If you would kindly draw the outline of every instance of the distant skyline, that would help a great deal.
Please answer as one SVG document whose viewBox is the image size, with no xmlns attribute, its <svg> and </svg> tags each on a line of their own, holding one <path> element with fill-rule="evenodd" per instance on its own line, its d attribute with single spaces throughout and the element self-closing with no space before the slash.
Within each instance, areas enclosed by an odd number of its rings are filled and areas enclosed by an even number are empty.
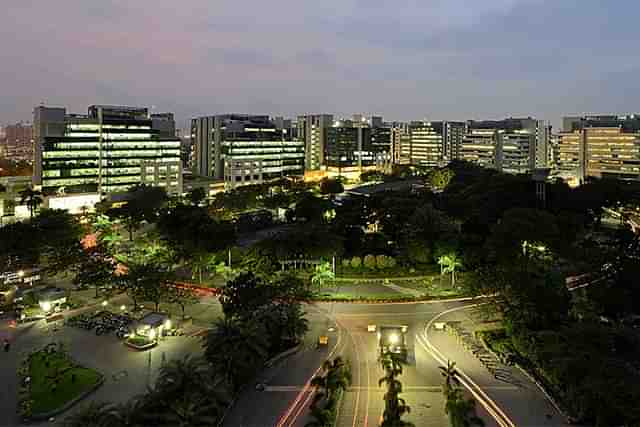
<svg viewBox="0 0 640 427">
<path fill-rule="evenodd" d="M 345 116 L 353 113 L 380 114 L 387 120 L 489 119 L 530 115 L 550 121 L 557 127 L 563 114 L 638 112 L 640 96 L 638 43 L 640 32 L 636 17 L 640 15 L 640 4 L 634 1 L 570 0 L 327 0 L 320 2 L 293 0 L 251 2 L 194 0 L 185 1 L 59 0 L 51 3 L 33 0 L 5 0 L 0 18 L 0 124 L 30 120 L 33 107 L 39 104 L 66 106 L 71 112 L 84 112 L 90 103 L 156 106 L 155 112 L 173 111 L 181 128 L 191 116 L 229 112 L 260 113 L 292 117 L 298 114 L 327 112 Z"/>
</svg>

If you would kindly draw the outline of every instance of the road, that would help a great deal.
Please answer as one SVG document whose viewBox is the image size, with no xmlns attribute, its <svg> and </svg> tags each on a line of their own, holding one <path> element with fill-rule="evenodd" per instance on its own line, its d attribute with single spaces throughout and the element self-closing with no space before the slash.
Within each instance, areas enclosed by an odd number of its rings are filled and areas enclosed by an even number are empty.
<svg viewBox="0 0 640 427">
<path fill-rule="evenodd" d="M 463 373 L 463 382 L 469 388 L 467 395 L 476 399 L 478 413 L 487 426 L 521 427 L 564 426 L 563 418 L 529 379 L 514 368 L 507 368 L 510 375 L 497 379 L 469 352 L 450 335 L 433 330 L 433 321 L 454 321 L 470 325 L 477 321 L 470 315 L 473 303 L 468 301 L 389 304 L 319 304 L 308 308 L 316 320 L 324 314 L 335 320 L 336 331 L 331 333 L 329 349 L 316 350 L 312 342 L 321 331 L 317 327 L 323 323 L 317 320 L 306 347 L 293 357 L 270 369 L 263 380 L 267 387 L 263 392 L 250 390 L 237 402 L 223 425 L 231 427 L 302 427 L 309 421 L 308 413 L 313 391 L 308 382 L 326 358 L 340 355 L 349 361 L 352 367 L 353 382 L 345 394 L 338 414 L 337 427 L 378 426 L 384 407 L 383 396 L 384 390 L 378 386 L 378 379 L 384 374 L 378 362 L 376 334 L 367 332 L 367 324 L 399 324 L 408 325 L 409 360 L 400 379 L 403 384 L 402 396 L 412 409 L 406 419 L 418 426 L 448 426 L 441 387 L 442 380 L 438 366 L 445 365 L 447 359 L 456 361 L 458 369 Z M 425 328 L 430 321 L 432 326 L 427 334 Z"/>
</svg>

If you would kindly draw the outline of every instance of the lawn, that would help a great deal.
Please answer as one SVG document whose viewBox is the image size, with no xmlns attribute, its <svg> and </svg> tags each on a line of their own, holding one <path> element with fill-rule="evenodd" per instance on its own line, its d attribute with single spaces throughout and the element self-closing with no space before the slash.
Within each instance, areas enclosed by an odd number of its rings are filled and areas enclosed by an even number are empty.
<svg viewBox="0 0 640 427">
<path fill-rule="evenodd" d="M 341 265 L 337 265 L 336 274 L 337 278 L 376 278 L 399 277 L 425 276 L 439 274 L 440 267 L 436 265 L 425 265 L 413 268 L 398 265 L 392 268 L 382 270 L 361 268 L 346 267 Z"/>
<path fill-rule="evenodd" d="M 30 389 L 30 395 L 32 402 L 32 410 L 34 414 L 48 412 L 59 408 L 68 402 L 96 386 L 101 378 L 100 374 L 94 370 L 75 365 L 64 353 L 56 352 L 48 353 L 43 350 L 32 355 L 29 361 L 29 374 L 31 378 Z"/>
</svg>

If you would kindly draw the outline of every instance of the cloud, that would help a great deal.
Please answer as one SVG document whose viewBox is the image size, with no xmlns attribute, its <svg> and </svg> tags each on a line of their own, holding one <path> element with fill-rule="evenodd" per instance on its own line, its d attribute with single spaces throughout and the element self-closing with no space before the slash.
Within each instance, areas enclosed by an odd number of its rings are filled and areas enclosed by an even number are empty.
<svg viewBox="0 0 640 427">
<path fill-rule="evenodd" d="M 163 110 L 174 110 L 178 117 L 227 111 L 241 111 L 294 115 L 300 112 L 378 112 L 393 119 L 436 118 L 495 117 L 504 114 L 530 114 L 551 119 L 566 112 L 634 109 L 629 90 L 637 87 L 635 80 L 640 63 L 635 51 L 640 29 L 635 22 L 640 6 L 630 0 L 620 0 L 614 7 L 599 0 L 562 1 L 548 0 L 326 0 L 320 3 L 295 0 L 252 1 L 168 0 L 100 0 L 58 0 L 52 3 L 33 0 L 6 0 L 0 18 L 0 122 L 27 119 L 34 105 L 42 100 L 69 107 L 71 111 L 84 111 L 89 104 L 102 102 L 157 106 Z"/>
</svg>

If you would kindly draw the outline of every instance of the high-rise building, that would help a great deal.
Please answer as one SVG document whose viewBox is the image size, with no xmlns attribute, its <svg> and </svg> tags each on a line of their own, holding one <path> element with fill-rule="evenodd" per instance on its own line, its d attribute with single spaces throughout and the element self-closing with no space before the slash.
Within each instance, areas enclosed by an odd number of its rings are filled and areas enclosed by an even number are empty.
<svg viewBox="0 0 640 427">
<path fill-rule="evenodd" d="M 158 131 L 158 136 L 162 138 L 176 138 L 176 127 L 173 113 L 155 113 L 151 115 L 152 125 L 152 129 Z"/>
<path fill-rule="evenodd" d="M 589 177 L 640 180 L 640 116 L 632 114 L 622 116 L 606 115 L 575 117 L 564 117 L 563 122 L 563 131 L 558 135 L 557 158 L 557 170 L 560 175 L 571 176 L 582 182 Z"/>
<path fill-rule="evenodd" d="M 0 135 L 0 153 L 7 158 L 16 161 L 24 161 L 32 163 L 33 161 L 33 137 L 31 124 L 17 123 L 17 124 L 4 126 Z"/>
<path fill-rule="evenodd" d="M 502 171 L 517 174 L 530 173 L 536 168 L 545 168 L 548 157 L 550 129 L 543 121 L 527 118 L 509 118 L 501 120 L 468 121 L 466 133 L 465 133 L 458 158 Z"/>
<path fill-rule="evenodd" d="M 469 128 L 465 134 L 459 152 L 459 159 L 473 163 L 486 168 L 499 169 L 500 146 L 499 144 L 498 131 L 495 129 L 479 129 Z"/>
<path fill-rule="evenodd" d="M 408 159 L 408 163 L 416 165 L 435 167 L 443 166 L 450 161 L 458 158 L 464 134 L 465 124 L 461 122 L 437 121 L 432 122 L 418 121 L 414 121 L 407 126 L 408 137 L 401 138 L 401 150 L 400 155 L 402 159 Z"/>
<path fill-rule="evenodd" d="M 354 115 L 353 120 L 336 120 L 331 128 L 327 129 L 326 133 L 324 167 L 331 171 L 337 171 L 339 175 L 344 171 L 360 173 L 365 169 L 377 168 L 384 169 L 391 162 L 391 128 L 383 126 L 382 119 L 377 117 L 368 120 L 364 116 Z"/>
<path fill-rule="evenodd" d="M 391 142 L 392 146 L 391 151 L 391 160 L 392 164 L 409 164 L 410 162 L 409 152 L 410 144 L 410 140 L 408 123 L 398 122 L 391 123 Z M 408 151 L 405 153 L 405 148 Z"/>
<path fill-rule="evenodd" d="M 35 185 L 41 186 L 44 194 L 87 193 L 98 193 L 102 195 L 113 192 L 124 191 L 137 184 L 144 184 L 164 187 L 168 193 L 181 193 L 182 182 L 180 151 L 180 142 L 178 138 L 164 138 L 159 136 L 160 132 L 152 128 L 152 120 L 146 108 L 95 105 L 89 107 L 88 114 L 67 114 L 66 109 L 42 106 L 36 107 L 34 111 L 34 121 L 35 159 L 33 180 Z"/>
<path fill-rule="evenodd" d="M 280 126 L 290 125 L 290 121 L 280 120 L 271 120 L 268 116 L 258 115 L 226 114 L 192 119 L 192 137 L 195 142 L 195 174 L 206 176 L 225 181 L 227 188 L 260 183 L 289 175 L 304 175 L 304 142 L 296 136 L 297 130 Z"/>
<path fill-rule="evenodd" d="M 320 114 L 318 115 L 308 115 L 298 116 L 297 123 L 298 137 L 304 141 L 305 161 L 305 170 L 320 170 L 324 164 L 325 154 L 325 143 L 327 130 L 331 128 L 334 122 L 332 114 Z"/>
</svg>

